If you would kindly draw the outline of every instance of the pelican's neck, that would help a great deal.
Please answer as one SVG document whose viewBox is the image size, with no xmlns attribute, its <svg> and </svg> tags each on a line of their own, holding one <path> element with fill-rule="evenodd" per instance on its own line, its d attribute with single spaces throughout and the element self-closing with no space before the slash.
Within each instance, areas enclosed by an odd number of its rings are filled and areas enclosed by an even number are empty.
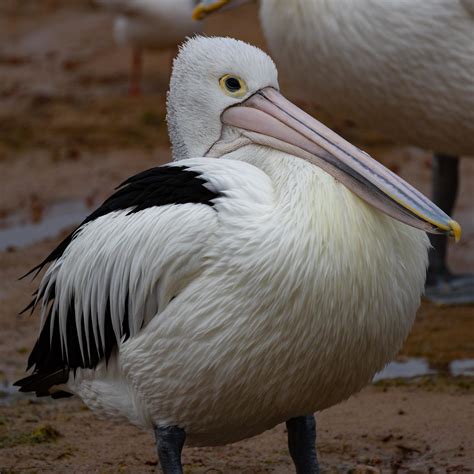
<svg viewBox="0 0 474 474">
<path fill-rule="evenodd" d="M 277 219 L 286 234 L 297 231 L 298 238 L 304 235 L 318 240 L 320 248 L 330 249 L 349 263 L 354 255 L 366 255 L 367 261 L 371 260 L 371 252 L 366 249 L 380 248 L 380 261 L 387 259 L 397 261 L 401 255 L 394 251 L 393 255 L 389 256 L 389 248 L 395 249 L 409 241 L 408 246 L 421 244 L 417 249 L 423 253 L 427 241 L 423 232 L 401 223 L 382 213 L 362 200 L 341 183 L 320 168 L 302 159 L 270 148 L 257 145 L 247 145 L 223 157 L 246 162 L 260 169 L 270 178 L 273 187 Z"/>
<path fill-rule="evenodd" d="M 325 192 L 330 188 L 334 192 L 351 193 L 331 176 L 321 169 L 309 163 L 302 159 L 271 148 L 253 144 L 244 146 L 233 152 L 222 157 L 246 162 L 258 168 L 268 175 L 272 183 L 277 203 L 280 207 L 292 210 L 296 208 L 300 209 L 314 208 L 316 201 L 321 201 Z"/>
</svg>

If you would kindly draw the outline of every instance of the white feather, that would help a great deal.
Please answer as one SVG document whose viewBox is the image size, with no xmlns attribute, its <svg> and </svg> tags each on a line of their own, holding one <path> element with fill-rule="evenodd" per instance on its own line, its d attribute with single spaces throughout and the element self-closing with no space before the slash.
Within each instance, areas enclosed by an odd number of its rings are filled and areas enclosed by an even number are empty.
<svg viewBox="0 0 474 474">
<path fill-rule="evenodd" d="M 83 226 L 77 234 L 60 259 L 49 268 L 43 280 L 40 290 L 45 286 L 47 295 L 52 283 L 56 286 L 55 304 L 58 310 L 62 339 L 67 350 L 66 321 L 70 302 L 74 301 L 76 308 L 84 308 L 84 311 L 76 312 L 76 325 L 78 329 L 82 356 L 85 350 L 82 345 L 81 318 L 94 328 L 94 335 L 105 345 L 104 323 L 107 302 L 110 301 L 110 310 L 115 336 L 120 339 L 125 307 L 126 294 L 130 294 L 129 311 L 131 336 L 137 334 L 143 323 L 147 323 L 158 311 L 164 308 L 190 277 L 203 270 L 203 263 L 199 257 L 212 234 L 216 219 L 215 212 L 206 205 L 187 204 L 178 206 L 170 205 L 146 209 L 137 213 L 128 215 L 129 210 L 115 212 L 99 218 Z M 43 306 L 43 319 L 47 310 Z M 200 238 L 195 241 L 196 233 Z"/>
<path fill-rule="evenodd" d="M 256 434 L 289 417 L 322 409 L 340 401 L 359 389 L 396 354 L 412 325 L 424 283 L 428 243 L 424 233 L 401 224 L 375 211 L 322 171 L 290 156 L 250 147 L 220 160 L 202 159 L 183 161 L 190 169 L 202 171 L 211 186 L 225 191 L 212 210 L 195 216 L 194 205 L 182 215 L 175 206 L 154 215 L 171 227 L 166 235 L 154 233 L 155 246 L 166 249 L 166 260 L 158 265 L 142 262 L 147 279 L 161 279 L 169 264 L 192 252 L 195 265 L 184 263 L 189 274 L 177 292 L 174 284 L 146 327 L 120 346 L 117 362 L 118 371 L 109 384 L 130 384 L 129 401 L 112 407 L 108 392 L 115 392 L 104 381 L 105 367 L 99 367 L 92 377 L 83 372 L 69 384 L 91 408 L 109 416 L 129 419 L 141 425 L 174 423 L 185 427 L 189 444 L 222 444 Z M 121 257 L 130 262 L 138 249 L 133 244 Z M 166 278 L 174 277 L 182 264 L 173 266 Z M 137 293 L 132 301 L 147 300 Z M 148 255 L 154 246 L 150 243 L 145 247 Z M 99 228 L 93 236 L 99 239 Z"/>
</svg>

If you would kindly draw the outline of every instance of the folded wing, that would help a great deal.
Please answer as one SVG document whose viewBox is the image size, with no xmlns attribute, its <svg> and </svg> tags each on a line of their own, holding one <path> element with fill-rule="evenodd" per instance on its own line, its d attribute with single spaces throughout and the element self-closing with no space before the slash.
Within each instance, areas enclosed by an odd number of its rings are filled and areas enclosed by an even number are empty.
<svg viewBox="0 0 474 474">
<path fill-rule="evenodd" d="M 93 369 L 102 361 L 107 361 L 121 344 L 135 335 L 183 289 L 205 266 L 203 257 L 217 227 L 217 214 L 213 202 L 220 195 L 209 187 L 198 171 L 182 166 L 170 165 L 151 169 L 130 178 L 74 231 L 59 244 L 43 262 L 31 271 L 39 271 L 46 265 L 50 264 L 28 309 L 41 308 L 42 326 L 39 336 L 28 361 L 28 369 L 33 368 L 33 374 L 15 383 L 23 391 L 34 391 L 39 396 L 64 394 L 50 388 L 66 383 L 70 375 L 78 369 Z"/>
</svg>

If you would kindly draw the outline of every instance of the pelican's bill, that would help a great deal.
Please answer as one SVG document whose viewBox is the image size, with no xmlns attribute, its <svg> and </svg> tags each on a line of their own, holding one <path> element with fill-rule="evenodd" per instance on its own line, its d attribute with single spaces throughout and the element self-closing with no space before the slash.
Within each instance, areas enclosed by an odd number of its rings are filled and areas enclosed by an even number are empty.
<svg viewBox="0 0 474 474">
<path fill-rule="evenodd" d="M 240 104 L 228 108 L 222 115 L 222 124 L 240 129 L 243 136 L 252 142 L 271 147 L 289 153 L 305 160 L 323 169 L 365 201 L 382 212 L 404 223 L 431 233 L 442 233 L 452 236 L 458 241 L 461 235 L 461 226 L 446 214 L 419 191 L 364 152 L 348 142 L 333 131 L 300 109 L 281 95 L 276 89 L 268 87 L 259 91 Z"/>
<path fill-rule="evenodd" d="M 202 19 L 216 11 L 226 9 L 223 7 L 236 7 L 248 2 L 250 0 L 203 0 L 197 4 L 193 11 L 192 18 L 195 20 L 202 20 Z"/>
</svg>

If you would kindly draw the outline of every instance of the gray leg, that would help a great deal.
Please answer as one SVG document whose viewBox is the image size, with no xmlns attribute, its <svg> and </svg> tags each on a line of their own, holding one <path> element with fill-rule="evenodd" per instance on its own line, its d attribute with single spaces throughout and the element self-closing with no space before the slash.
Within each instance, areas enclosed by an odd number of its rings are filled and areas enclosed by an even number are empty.
<svg viewBox="0 0 474 474">
<path fill-rule="evenodd" d="M 289 419 L 286 423 L 288 434 L 288 443 L 289 451 L 295 465 L 297 474 L 319 474 L 319 469 L 315 444 L 316 440 L 316 423 L 313 415 L 308 415 Z"/>
<path fill-rule="evenodd" d="M 428 299 L 441 304 L 458 304 L 474 302 L 474 275 L 453 275 L 446 264 L 448 241 L 447 237 L 440 235 L 430 234 L 430 240 L 433 247 L 430 251 L 429 258 L 429 265 L 426 288 L 426 295 Z M 442 154 L 435 154 L 433 158 L 433 202 L 449 215 L 453 212 L 457 196 L 459 180 L 459 157 Z"/>
<path fill-rule="evenodd" d="M 167 427 L 155 427 L 155 433 L 156 443 L 158 455 L 162 470 L 164 474 L 182 474 L 183 472 L 181 461 L 181 454 L 186 436 L 184 429 L 180 428 L 177 426 L 169 426 Z"/>
<path fill-rule="evenodd" d="M 457 196 L 459 180 L 459 157 L 440 154 L 433 155 L 433 167 L 432 186 L 433 202 L 449 215 L 453 212 Z M 430 240 L 433 247 L 430 252 L 429 256 L 430 264 L 427 280 L 428 285 L 437 284 L 440 280 L 444 280 L 451 275 L 446 263 L 448 238 L 442 235 L 430 234 Z"/>
</svg>

